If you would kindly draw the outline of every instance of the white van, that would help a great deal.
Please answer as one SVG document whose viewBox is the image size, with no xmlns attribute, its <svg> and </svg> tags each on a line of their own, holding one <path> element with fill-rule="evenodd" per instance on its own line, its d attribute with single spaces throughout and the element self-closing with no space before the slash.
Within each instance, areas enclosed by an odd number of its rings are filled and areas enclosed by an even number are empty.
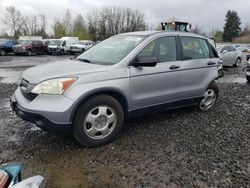
<svg viewBox="0 0 250 188">
<path fill-rule="evenodd" d="M 78 43 L 79 39 L 78 37 L 63 37 L 60 39 L 51 39 L 49 44 L 48 49 L 49 54 L 64 54 L 70 52 L 70 46 L 74 44 Z"/>
</svg>

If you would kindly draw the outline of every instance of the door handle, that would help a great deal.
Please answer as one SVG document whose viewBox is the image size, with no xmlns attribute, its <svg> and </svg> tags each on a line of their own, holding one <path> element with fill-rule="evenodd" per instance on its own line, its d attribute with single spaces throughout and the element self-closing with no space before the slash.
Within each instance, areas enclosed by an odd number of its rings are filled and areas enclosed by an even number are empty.
<svg viewBox="0 0 250 188">
<path fill-rule="evenodd" d="M 208 65 L 215 65 L 216 63 L 211 61 L 206 64 Z"/>
<path fill-rule="evenodd" d="M 177 69 L 181 66 L 176 65 L 172 65 L 168 68 L 171 69 Z"/>
</svg>

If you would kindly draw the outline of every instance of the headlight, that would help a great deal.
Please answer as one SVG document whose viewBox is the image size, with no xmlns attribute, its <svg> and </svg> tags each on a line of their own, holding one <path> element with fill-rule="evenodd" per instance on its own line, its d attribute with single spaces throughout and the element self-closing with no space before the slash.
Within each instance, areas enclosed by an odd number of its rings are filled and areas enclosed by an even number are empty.
<svg viewBox="0 0 250 188">
<path fill-rule="evenodd" d="M 27 49 L 24 47 L 22 47 L 22 49 Z"/>
<path fill-rule="evenodd" d="M 63 78 L 53 79 L 47 80 L 38 84 L 33 88 L 31 92 L 37 94 L 58 94 L 58 95 L 63 93 L 73 82 L 77 80 L 77 78 L 73 77 L 71 78 Z"/>
</svg>

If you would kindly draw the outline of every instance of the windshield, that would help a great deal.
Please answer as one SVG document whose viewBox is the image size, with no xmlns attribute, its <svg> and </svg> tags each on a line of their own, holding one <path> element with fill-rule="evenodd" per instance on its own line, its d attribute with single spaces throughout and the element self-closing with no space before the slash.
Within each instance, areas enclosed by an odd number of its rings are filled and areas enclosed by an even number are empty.
<svg viewBox="0 0 250 188">
<path fill-rule="evenodd" d="M 51 40 L 49 44 L 52 45 L 61 45 L 62 41 L 63 40 Z"/>
<path fill-rule="evenodd" d="M 103 41 L 103 42 L 99 43 L 88 50 L 76 58 L 79 60 L 86 60 L 89 62 L 97 64 L 110 64 L 110 65 L 118 63 L 120 61 L 130 52 L 146 37 L 144 36 L 115 36 L 110 38 Z"/>
<path fill-rule="evenodd" d="M 32 41 L 30 40 L 22 40 L 21 43 L 23 45 L 28 45 L 32 44 Z"/>
</svg>

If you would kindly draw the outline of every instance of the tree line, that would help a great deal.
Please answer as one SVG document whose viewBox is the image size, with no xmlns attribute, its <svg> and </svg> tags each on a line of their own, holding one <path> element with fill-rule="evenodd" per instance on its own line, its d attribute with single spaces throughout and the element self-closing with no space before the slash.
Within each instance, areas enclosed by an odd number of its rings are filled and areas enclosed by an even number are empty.
<svg viewBox="0 0 250 188">
<path fill-rule="evenodd" d="M 112 7 L 104 7 L 93 10 L 84 17 L 80 14 L 73 18 L 69 9 L 68 9 L 63 16 L 55 19 L 52 24 L 52 33 L 48 33 L 48 24 L 46 16 L 42 14 L 29 16 L 23 16 L 20 11 L 13 6 L 10 6 L 6 8 L 4 17 L 2 21 L 6 28 L 10 30 L 13 37 L 17 38 L 21 35 L 36 35 L 41 36 L 44 38 L 60 38 L 64 36 L 73 36 L 78 37 L 81 39 L 91 39 L 95 41 L 104 39 L 119 33 L 137 31 L 146 30 L 148 27 L 145 21 L 145 15 L 137 10 L 135 10 L 128 8 L 122 8 L 114 6 Z M 245 42 L 250 43 L 250 26 L 246 26 L 242 31 L 241 26 L 241 21 L 236 11 L 230 9 L 226 14 L 225 19 L 225 23 L 223 30 L 213 29 L 208 33 L 204 32 L 199 26 L 195 26 L 192 30 L 192 32 L 214 38 L 218 42 L 238 42 L 243 43 Z M 6 33 L 1 37 L 9 37 Z"/>
<path fill-rule="evenodd" d="M 48 24 L 46 16 L 42 14 L 38 15 L 27 16 L 23 16 L 20 11 L 13 6 L 10 6 L 6 8 L 4 17 L 2 21 L 6 28 L 10 30 L 13 37 L 17 39 L 21 35 L 38 35 L 44 38 L 60 38 L 64 36 L 74 36 L 83 39 L 102 40 L 116 34 L 126 32 L 146 30 L 147 24 L 146 26 L 145 18 L 144 14 L 136 10 L 128 8 L 110 7 L 104 7 L 91 11 L 85 18 L 80 14 L 73 18 L 69 8 L 62 17 L 55 19 L 52 25 L 52 29 L 53 33 L 51 34 L 48 33 Z M 9 36 L 6 32 L 3 36 Z"/>
</svg>

